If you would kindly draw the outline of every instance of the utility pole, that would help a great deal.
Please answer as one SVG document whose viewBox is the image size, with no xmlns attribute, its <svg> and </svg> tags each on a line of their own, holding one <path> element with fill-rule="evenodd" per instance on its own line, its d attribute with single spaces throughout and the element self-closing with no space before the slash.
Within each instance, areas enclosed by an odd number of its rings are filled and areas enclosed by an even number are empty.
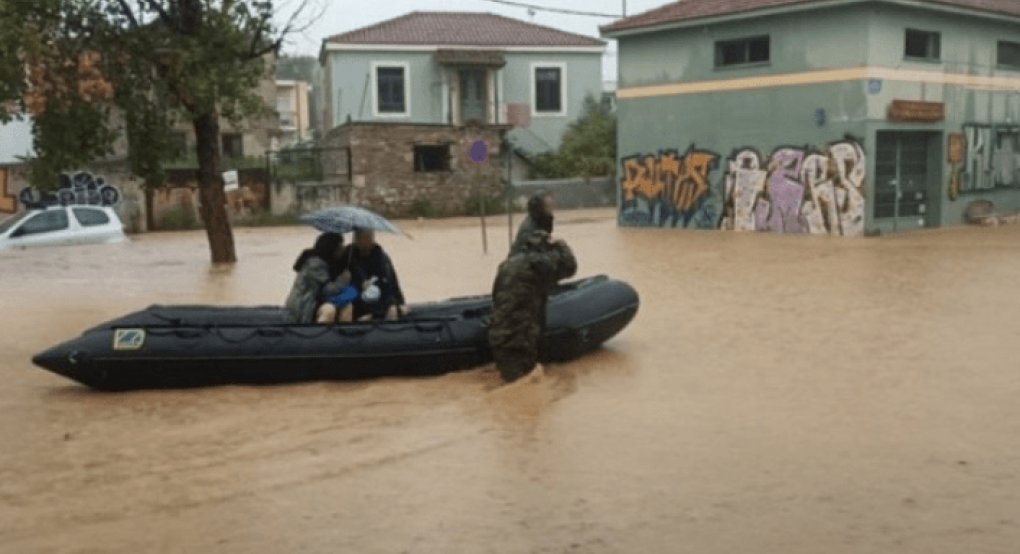
<svg viewBox="0 0 1020 554">
<path fill-rule="evenodd" d="M 623 17 L 626 17 L 626 0 L 622 0 L 623 7 L 622 10 L 623 14 L 622 12 Z"/>
</svg>

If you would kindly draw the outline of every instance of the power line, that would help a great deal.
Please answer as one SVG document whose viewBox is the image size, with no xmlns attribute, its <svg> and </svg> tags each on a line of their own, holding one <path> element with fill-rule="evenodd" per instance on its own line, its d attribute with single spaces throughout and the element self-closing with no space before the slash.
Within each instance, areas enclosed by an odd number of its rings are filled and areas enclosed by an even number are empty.
<svg viewBox="0 0 1020 554">
<path fill-rule="evenodd" d="M 612 18 L 617 19 L 623 17 L 622 15 L 580 11 L 555 8 L 551 8 L 535 5 L 504 0 L 482 0 L 485 1 L 509 5 L 519 7 L 523 7 L 535 10 L 588 16 Z"/>
</svg>

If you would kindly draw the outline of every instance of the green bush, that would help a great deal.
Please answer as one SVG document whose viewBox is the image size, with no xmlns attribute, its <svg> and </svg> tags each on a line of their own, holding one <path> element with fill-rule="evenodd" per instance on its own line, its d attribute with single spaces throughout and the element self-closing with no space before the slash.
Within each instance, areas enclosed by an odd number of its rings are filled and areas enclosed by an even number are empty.
<svg viewBox="0 0 1020 554">
<path fill-rule="evenodd" d="M 485 194 L 484 199 L 485 215 L 507 214 L 507 191 L 502 191 L 497 194 Z M 481 197 L 477 190 L 473 192 L 466 201 L 465 206 L 466 215 L 473 216 L 480 215 L 482 206 Z"/>
<path fill-rule="evenodd" d="M 410 209 L 409 213 L 410 217 L 418 217 L 427 218 L 436 217 L 437 211 L 431 204 L 430 200 L 416 200 Z"/>
<path fill-rule="evenodd" d="M 185 207 L 181 206 L 170 209 L 162 216 L 159 223 L 159 230 L 175 231 L 184 230 L 194 230 L 201 229 L 202 225 L 191 210 Z"/>
<path fill-rule="evenodd" d="M 242 226 L 254 227 L 267 226 L 287 226 L 298 225 L 302 223 L 297 213 L 273 214 L 267 210 L 261 210 L 243 218 L 239 218 L 235 225 Z"/>
</svg>

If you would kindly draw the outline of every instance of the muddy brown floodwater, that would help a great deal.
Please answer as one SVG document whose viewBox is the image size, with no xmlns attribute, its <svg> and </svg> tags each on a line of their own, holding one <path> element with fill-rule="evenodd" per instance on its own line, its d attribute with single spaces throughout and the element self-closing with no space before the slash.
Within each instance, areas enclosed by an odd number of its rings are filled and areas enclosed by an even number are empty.
<svg viewBox="0 0 1020 554">
<path fill-rule="evenodd" d="M 606 273 L 632 282 L 644 302 L 633 323 L 601 350 L 571 363 L 548 365 L 543 374 L 503 387 L 492 367 L 430 378 L 118 393 L 97 393 L 30 365 L 30 355 L 106 319 L 155 303 L 280 304 L 291 286 L 295 255 L 316 237 L 306 228 L 238 229 L 239 262 L 233 267 L 211 268 L 203 233 L 144 234 L 128 244 L 0 252 L 0 553 L 467 553 L 930 554 L 1017 553 L 1020 540 L 1020 227 L 948 229 L 868 239 L 617 228 L 611 210 L 560 212 L 556 232 L 573 246 L 580 262 L 579 276 Z M 415 239 L 380 234 L 411 302 L 487 292 L 508 243 L 505 218 L 489 219 L 489 255 L 483 255 L 477 219 L 399 222 Z"/>
</svg>

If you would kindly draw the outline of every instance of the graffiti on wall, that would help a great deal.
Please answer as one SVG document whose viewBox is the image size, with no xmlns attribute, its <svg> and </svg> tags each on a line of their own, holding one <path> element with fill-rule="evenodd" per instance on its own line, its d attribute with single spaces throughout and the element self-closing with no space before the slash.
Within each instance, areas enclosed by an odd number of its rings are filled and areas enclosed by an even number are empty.
<svg viewBox="0 0 1020 554">
<path fill-rule="evenodd" d="M 722 178 L 720 199 L 712 184 L 712 174 L 720 155 L 692 147 L 681 157 L 674 151 L 664 151 L 657 155 L 638 155 L 622 159 L 621 191 L 623 199 L 620 216 L 621 222 L 676 227 L 718 228 L 726 230 L 859 236 L 863 234 L 865 201 L 864 192 L 867 181 L 866 156 L 859 142 L 849 138 L 818 149 L 795 147 L 780 147 L 766 156 L 751 148 L 737 150 L 726 162 L 726 171 Z"/>
<path fill-rule="evenodd" d="M 968 124 L 963 126 L 962 141 L 962 161 L 958 167 L 954 165 L 951 175 L 949 198 L 955 200 L 959 193 L 984 191 L 1000 187 L 1020 186 L 1020 126 L 1012 125 L 998 125 Z"/>
<path fill-rule="evenodd" d="M 693 221 L 697 227 L 710 227 L 712 222 L 712 207 L 709 201 L 711 190 L 709 174 L 715 167 L 718 156 L 711 152 L 696 149 L 692 146 L 682 157 L 676 150 L 661 151 L 658 155 L 637 155 L 622 159 L 623 174 L 621 180 L 624 210 L 623 217 L 633 222 L 644 223 L 657 223 L 661 226 L 679 226 L 688 227 Z M 643 210 L 638 205 L 638 199 L 646 206 Z"/>
<path fill-rule="evenodd" d="M 117 188 L 107 184 L 102 177 L 97 177 L 90 173 L 82 171 L 72 174 L 64 174 L 60 176 L 57 190 L 53 192 L 46 192 L 30 187 L 23 188 L 19 194 L 20 201 L 27 206 L 49 203 L 57 203 L 63 206 L 72 205 L 90 205 L 113 206 L 119 202 L 121 194 Z"/>
<path fill-rule="evenodd" d="M 17 212 L 17 200 L 15 196 L 8 191 L 9 182 L 8 169 L 6 168 L 0 168 L 0 213 L 7 213 L 9 214 Z"/>
<path fill-rule="evenodd" d="M 863 234 L 866 178 L 867 171 L 864 151 L 857 141 L 845 140 L 821 149 L 783 147 L 774 151 L 766 158 L 753 149 L 743 149 L 732 155 L 725 178 L 724 212 L 718 228 L 726 230 L 823 234 L 846 236 L 859 236 Z"/>
</svg>

